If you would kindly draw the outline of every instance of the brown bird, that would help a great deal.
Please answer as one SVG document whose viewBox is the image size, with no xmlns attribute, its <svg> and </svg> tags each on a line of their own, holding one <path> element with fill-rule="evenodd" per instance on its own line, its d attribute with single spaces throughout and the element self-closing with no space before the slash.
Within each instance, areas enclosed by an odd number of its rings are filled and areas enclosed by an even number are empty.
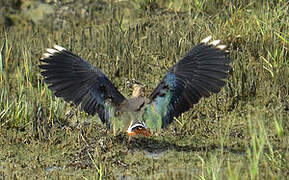
<svg viewBox="0 0 289 180">
<path fill-rule="evenodd" d="M 48 88 L 58 97 L 62 98 L 68 102 L 72 101 L 76 106 L 80 105 L 82 110 L 91 116 L 97 113 L 102 122 L 106 124 L 106 127 L 114 133 L 124 131 L 131 136 L 138 134 L 146 136 L 150 136 L 151 132 L 166 128 L 173 120 L 173 118 L 178 116 L 187 111 L 203 97 L 208 97 L 213 93 L 218 93 L 225 84 L 225 81 L 231 68 L 230 64 L 232 60 L 227 57 L 227 52 L 224 45 L 219 45 L 220 40 L 209 42 L 211 38 L 210 36 L 203 40 L 189 51 L 185 56 L 174 65 L 169 70 L 148 98 L 143 97 L 142 89 L 139 85 L 134 85 L 134 90 L 131 98 L 126 98 L 121 94 L 107 77 L 98 68 L 94 67 L 86 61 L 62 47 L 55 45 L 53 49 L 47 49 L 47 51 L 40 60 L 42 63 L 39 67 L 43 70 L 41 73 L 44 78 L 44 82 L 48 84 Z"/>
</svg>

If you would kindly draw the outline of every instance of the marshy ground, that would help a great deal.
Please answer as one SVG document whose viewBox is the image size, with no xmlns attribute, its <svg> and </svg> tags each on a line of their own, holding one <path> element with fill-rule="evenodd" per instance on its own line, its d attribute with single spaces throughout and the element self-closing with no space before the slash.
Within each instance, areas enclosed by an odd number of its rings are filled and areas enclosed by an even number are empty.
<svg viewBox="0 0 289 180">
<path fill-rule="evenodd" d="M 179 1 L 163 0 L 150 1 L 146 0 L 116 1 L 34 1 L 2 1 L 0 2 L 1 26 L 0 47 L 1 52 L 0 63 L 0 179 L 42 179 L 46 178 L 89 179 L 96 178 L 121 179 L 286 179 L 289 174 L 289 17 L 289 5 L 287 1 L 239 1 L 233 5 L 230 0 L 216 1 L 183 0 Z M 167 70 L 193 46 L 208 35 L 212 35 L 214 39 L 221 39 L 223 44 L 227 45 L 233 68 L 225 88 L 219 93 L 201 101 L 194 108 L 177 119 L 166 131 L 160 132 L 149 138 L 134 138 L 128 147 L 126 134 L 113 135 L 109 133 L 96 117 L 87 116 L 72 105 L 54 97 L 44 84 L 40 75 L 39 59 L 46 48 L 58 44 L 79 55 L 101 69 L 124 95 L 130 96 L 131 90 L 127 85 L 127 81 L 137 81 L 145 84 L 145 94 L 149 95 Z"/>
</svg>

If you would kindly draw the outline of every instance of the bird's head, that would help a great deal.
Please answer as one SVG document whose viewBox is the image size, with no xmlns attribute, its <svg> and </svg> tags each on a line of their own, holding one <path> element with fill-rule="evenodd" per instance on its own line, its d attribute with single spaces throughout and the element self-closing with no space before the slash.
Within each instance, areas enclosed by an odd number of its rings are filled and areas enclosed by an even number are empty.
<svg viewBox="0 0 289 180">
<path fill-rule="evenodd" d="M 142 97 L 144 93 L 144 87 L 139 84 L 133 84 L 132 86 L 133 92 L 132 93 L 132 97 Z"/>
<path fill-rule="evenodd" d="M 130 136 L 138 135 L 142 135 L 146 137 L 152 136 L 151 135 L 151 134 L 149 130 L 146 126 L 144 122 L 140 123 L 138 122 L 136 123 L 132 123 L 127 130 L 127 134 Z"/>
</svg>

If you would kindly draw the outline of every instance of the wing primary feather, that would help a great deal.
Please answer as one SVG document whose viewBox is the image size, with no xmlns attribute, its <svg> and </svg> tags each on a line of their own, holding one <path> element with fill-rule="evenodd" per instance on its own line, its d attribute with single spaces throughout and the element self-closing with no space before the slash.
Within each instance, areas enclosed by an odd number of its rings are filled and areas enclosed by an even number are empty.
<svg viewBox="0 0 289 180">
<path fill-rule="evenodd" d="M 83 59 L 62 47 L 55 44 L 53 48 L 48 48 L 40 60 L 39 68 L 42 69 L 41 74 L 44 78 L 44 82 L 48 84 L 48 88 L 58 97 L 62 98 L 66 101 L 72 101 L 76 105 L 80 105 L 82 110 L 91 115 L 98 113 L 99 117 L 103 123 L 110 126 L 110 121 L 109 108 L 117 108 L 126 99 L 115 87 L 109 80 L 98 68 L 94 67 Z M 105 102 L 110 102 L 110 106 L 104 106 Z"/>
<path fill-rule="evenodd" d="M 173 120 L 174 117 L 177 117 L 184 112 L 188 110 L 203 97 L 208 97 L 213 93 L 218 93 L 225 84 L 225 81 L 228 77 L 228 73 L 231 69 L 231 60 L 228 56 L 225 45 L 220 45 L 220 40 L 210 41 L 212 37 L 210 36 L 202 40 L 199 44 L 194 47 L 179 61 L 173 66 L 150 95 L 150 101 L 151 105 L 156 106 L 156 101 L 158 106 L 162 105 L 163 107 L 157 107 L 166 110 L 165 115 L 160 114 L 162 121 L 162 128 L 166 128 Z M 161 102 L 166 100 L 166 99 L 170 99 L 168 103 Z M 164 96 L 160 96 L 162 93 Z"/>
</svg>

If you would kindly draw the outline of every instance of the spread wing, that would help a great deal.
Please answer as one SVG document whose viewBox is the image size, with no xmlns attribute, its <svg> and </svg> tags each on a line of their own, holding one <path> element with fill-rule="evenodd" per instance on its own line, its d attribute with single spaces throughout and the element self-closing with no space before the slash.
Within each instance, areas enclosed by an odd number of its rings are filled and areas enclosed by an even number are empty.
<svg viewBox="0 0 289 180">
<path fill-rule="evenodd" d="M 226 56 L 225 45 L 218 45 L 220 41 L 218 40 L 208 43 L 211 37 L 208 37 L 200 42 L 201 43 L 192 48 L 182 59 L 173 66 L 154 90 L 150 96 L 150 101 L 153 108 L 161 118 L 162 123 L 161 127 L 164 128 L 173 121 L 173 118 L 178 116 L 187 111 L 203 97 L 208 97 L 213 93 L 218 93 L 225 84 L 225 80 L 228 76 L 228 72 L 232 67 L 228 64 L 232 61 Z"/>
<path fill-rule="evenodd" d="M 109 80 L 98 68 L 94 67 L 90 64 L 78 56 L 59 46 L 55 45 L 53 49 L 47 49 L 47 52 L 42 55 L 45 57 L 39 60 L 43 63 L 39 67 L 43 70 L 41 73 L 44 78 L 44 82 L 48 84 L 48 88 L 58 97 L 62 97 L 66 101 L 72 101 L 76 105 L 81 104 L 81 109 L 87 113 L 93 115 L 98 114 L 102 122 L 106 124 L 109 129 L 110 125 L 110 119 L 109 108 L 115 108 L 123 102 L 125 98 L 114 86 Z"/>
</svg>

